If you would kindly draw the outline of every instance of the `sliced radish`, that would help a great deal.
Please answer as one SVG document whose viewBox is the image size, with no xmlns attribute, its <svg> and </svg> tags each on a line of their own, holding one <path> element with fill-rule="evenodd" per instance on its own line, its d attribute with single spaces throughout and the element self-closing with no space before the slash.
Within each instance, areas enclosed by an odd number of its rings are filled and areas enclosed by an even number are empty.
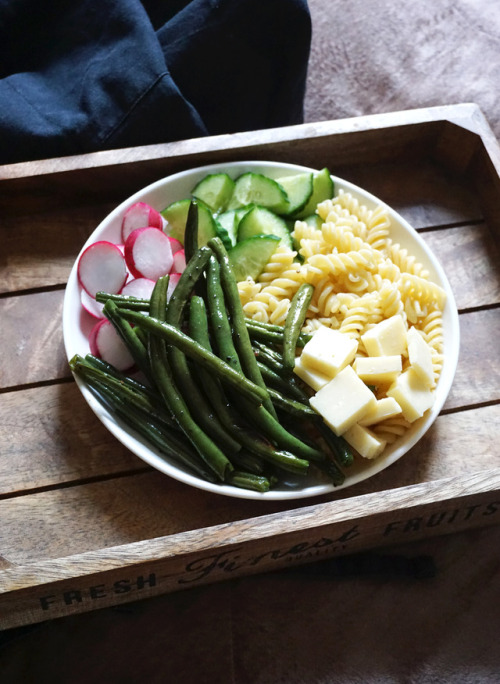
<svg viewBox="0 0 500 684">
<path fill-rule="evenodd" d="M 127 268 L 124 256 L 116 245 L 107 241 L 97 241 L 86 248 L 80 257 L 77 269 L 77 274 L 80 284 L 92 298 L 99 290 L 114 294 L 119 292 L 127 280 Z"/>
<path fill-rule="evenodd" d="M 145 277 L 156 281 L 160 276 L 168 274 L 172 267 L 173 261 L 173 257 L 169 239 L 163 232 L 155 228 L 149 227 L 136 229 L 130 234 L 125 243 L 125 257 L 126 263 L 132 275 L 136 277 Z"/>
<path fill-rule="evenodd" d="M 97 301 L 92 297 L 83 289 L 81 289 L 81 303 L 84 309 L 93 317 L 97 319 L 101 319 L 105 317 L 102 311 L 104 304 Z"/>
<path fill-rule="evenodd" d="M 121 230 L 122 240 L 125 243 L 128 237 L 133 230 L 144 227 L 153 227 L 163 230 L 164 220 L 160 213 L 146 203 L 142 202 L 137 202 L 127 209 L 123 217 Z"/>
<path fill-rule="evenodd" d="M 130 280 L 125 284 L 120 293 L 123 295 L 136 297 L 142 299 L 149 299 L 155 285 L 155 281 L 150 278 L 134 278 Z"/>
<path fill-rule="evenodd" d="M 92 329 L 89 335 L 89 345 L 91 354 L 98 357 L 111 364 L 119 370 L 123 371 L 128 370 L 134 366 L 134 361 L 129 351 L 111 322 L 107 319 L 101 319 Z"/>
<path fill-rule="evenodd" d="M 185 253 L 184 248 L 174 253 L 173 258 L 173 263 L 172 270 L 177 273 L 182 273 L 186 266 Z"/>
<path fill-rule="evenodd" d="M 177 239 L 170 236 L 168 236 L 173 254 L 177 253 L 179 251 L 184 249 L 183 244 Z"/>
<path fill-rule="evenodd" d="M 170 273 L 169 276 L 169 281 L 167 289 L 167 301 L 169 300 L 182 274 L 178 273 Z"/>
</svg>

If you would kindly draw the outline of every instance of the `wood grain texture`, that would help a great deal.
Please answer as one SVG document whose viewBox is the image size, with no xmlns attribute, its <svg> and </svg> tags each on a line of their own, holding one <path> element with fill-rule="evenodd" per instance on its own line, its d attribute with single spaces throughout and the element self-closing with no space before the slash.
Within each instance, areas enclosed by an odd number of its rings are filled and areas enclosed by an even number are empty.
<svg viewBox="0 0 500 684">
<path fill-rule="evenodd" d="M 492 343 L 499 335 L 498 224 L 483 211 L 492 208 L 499 191 L 494 179 L 498 176 L 489 130 L 475 107 L 464 107 L 403 114 L 394 129 L 395 117 L 376 116 L 360 121 L 343 121 L 239 136 L 240 147 L 234 150 L 234 140 L 222 139 L 174 145 L 174 158 L 160 158 L 166 148 L 121 151 L 116 158 L 101 156 L 51 161 L 0 170 L 0 186 L 8 191 L 2 197 L 10 227 L 19 213 L 26 237 L 53 221 L 41 262 L 50 261 L 51 270 L 35 263 L 35 249 L 24 252 L 11 240 L 14 261 L 2 271 L 11 290 L 0 297 L 0 310 L 4 323 L 0 336 L 3 352 L 0 405 L 6 419 L 1 437 L 12 442 L 0 459 L 0 516 L 2 520 L 0 576 L 3 587 L 17 590 L 2 600 L 12 625 L 44 619 L 36 587 L 71 591 L 77 577 L 87 597 L 81 606 L 56 599 L 55 616 L 131 600 L 109 590 L 100 605 L 88 603 L 88 584 L 120 581 L 125 568 L 162 571 L 161 584 L 146 588 L 145 596 L 175 590 L 187 563 L 200 563 L 200 555 L 216 547 L 242 555 L 221 561 L 210 581 L 226 580 L 234 572 L 261 572 L 283 556 L 272 556 L 281 543 L 299 544 L 314 542 L 320 532 L 349 536 L 362 520 L 363 533 L 347 546 L 328 550 L 335 554 L 384 544 L 405 537 L 405 529 L 418 537 L 451 532 L 464 525 L 481 526 L 493 523 L 500 488 L 496 430 L 500 403 L 497 347 Z M 154 173 L 194 163 L 246 156 L 250 153 L 322 167 L 334 159 L 343 176 L 367 188 L 395 207 L 415 225 L 443 263 L 463 313 L 460 317 L 462 344 L 457 376 L 444 410 L 427 434 L 405 457 L 370 480 L 312 501 L 262 503 L 229 499 L 190 488 L 144 466 L 104 430 L 69 379 L 60 326 L 63 291 L 60 281 L 96 216 L 134 183 L 141 188 Z M 66 210 L 80 192 L 76 236 Z M 477 193 L 471 179 L 480 159 L 482 194 Z M 465 146 L 458 155 L 452 151 L 463 126 Z M 63 247 L 55 242 L 58 229 L 65 234 Z M 300 562 L 309 562 L 316 552 L 298 556 Z M 29 190 L 31 199 L 23 209 L 22 196 Z M 38 219 L 31 225 L 27 217 L 36 210 Z M 21 603 L 15 592 L 25 589 Z"/>
<path fill-rule="evenodd" d="M 63 290 L 55 290 L 15 297 L 0 299 L 0 318 L 3 323 L 0 327 L 0 347 L 2 351 L 2 364 L 0 368 L 0 388 L 13 387 L 24 384 L 69 377 L 70 373 L 64 353 L 62 334 L 62 320 Z"/>
<path fill-rule="evenodd" d="M 89 235 L 112 208 L 110 204 L 83 206 L 76 203 L 70 206 L 57 207 L 57 198 L 53 192 L 46 192 L 47 199 L 53 203 L 47 211 L 31 211 L 26 207 L 22 207 L 10 216 L 3 216 L 0 225 L 0 239 L 3 246 L 0 255 L 0 293 L 36 288 L 65 285 L 76 255 Z"/>
<path fill-rule="evenodd" d="M 4 445 L 0 455 L 0 496 L 103 476 L 146 468 L 145 464 L 120 444 L 98 420 L 83 398 L 74 382 L 24 390 L 0 395 L 0 411 L 2 418 L 0 425 L 0 442 Z"/>
<path fill-rule="evenodd" d="M 262 516 L 278 511 L 295 513 L 315 503 L 317 499 L 287 502 L 253 502 L 222 497 L 191 488 L 154 471 L 122 478 L 0 500 L 0 514 L 4 531 L 8 532 L 2 542 L 2 553 L 6 560 L 18 564 L 26 563 L 32 558 L 43 560 L 78 554 L 108 546 L 119 545 L 203 528 L 218 524 Z M 404 458 L 369 480 L 337 493 L 317 498 L 321 502 L 349 500 L 356 497 L 394 490 L 447 478 L 456 472 L 468 478 L 500 466 L 496 445 L 495 425 L 500 417 L 500 406 L 485 409 L 461 412 L 439 417 L 423 441 L 414 447 Z M 472 427 L 475 438 L 474 457 L 461 448 Z M 52 464 L 48 463 L 42 477 L 49 477 Z M 84 474 L 96 472 L 89 463 Z M 85 460 L 78 466 L 84 470 Z M 38 534 L 31 534 L 35 525 Z"/>
</svg>

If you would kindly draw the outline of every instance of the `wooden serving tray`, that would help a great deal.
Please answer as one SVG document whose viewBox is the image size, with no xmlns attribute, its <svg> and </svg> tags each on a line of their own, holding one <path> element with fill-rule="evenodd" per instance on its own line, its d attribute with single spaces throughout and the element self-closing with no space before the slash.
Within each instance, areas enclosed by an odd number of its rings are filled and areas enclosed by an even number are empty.
<svg viewBox="0 0 500 684">
<path fill-rule="evenodd" d="M 244 575 L 366 549 L 496 523 L 500 520 L 500 462 L 498 432 L 500 413 L 500 148 L 477 105 L 464 104 L 214 137 L 0 167 L 0 345 L 2 356 L 0 375 L 0 630 Z M 146 184 L 179 170 L 214 162 L 251 159 L 284 161 L 322 168 L 361 186 L 393 206 L 419 230 L 442 263 L 453 288 L 460 313 L 461 351 L 455 382 L 441 414 L 426 436 L 401 460 L 369 481 L 321 498 L 286 502 L 261 502 L 223 497 L 190 488 L 149 468 L 113 438 L 91 412 L 72 380 L 63 350 L 61 316 L 65 282 L 82 243 L 112 207 Z"/>
</svg>

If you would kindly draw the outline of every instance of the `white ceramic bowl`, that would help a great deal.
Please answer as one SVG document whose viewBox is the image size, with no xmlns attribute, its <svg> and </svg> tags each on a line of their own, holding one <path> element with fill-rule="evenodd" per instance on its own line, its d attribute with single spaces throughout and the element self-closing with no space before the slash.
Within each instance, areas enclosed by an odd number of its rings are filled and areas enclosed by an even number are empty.
<svg viewBox="0 0 500 684">
<path fill-rule="evenodd" d="M 404 436 L 387 448 L 381 457 L 373 461 L 363 461 L 351 471 L 347 470 L 344 488 L 371 477 L 401 458 L 426 432 L 439 414 L 451 387 L 458 359 L 459 343 L 458 315 L 453 294 L 441 265 L 416 231 L 398 214 L 387 206 L 391 221 L 391 237 L 403 246 L 427 268 L 431 279 L 446 290 L 447 301 L 443 317 L 444 339 L 444 363 L 436 391 L 435 402 L 432 408 L 406 432 Z M 233 497 L 267 500 L 282 500 L 303 498 L 325 494 L 338 489 L 313 474 L 299 480 L 291 478 L 288 484 L 263 494 L 230 486 L 208 483 L 160 455 L 143 440 L 105 410 L 80 379 L 75 377 L 79 388 L 94 413 L 118 440 L 149 465 L 178 480 L 201 489 Z M 122 203 L 103 220 L 83 246 L 81 251 L 97 240 L 102 239 L 118 243 L 120 239 L 121 220 L 126 209 L 135 202 L 144 201 L 160 211 L 173 201 L 189 197 L 193 186 L 208 173 L 226 171 L 234 178 L 247 171 L 259 172 L 275 178 L 296 172 L 311 171 L 308 168 L 284 163 L 250 161 L 210 165 L 181 172 L 162 179 L 139 191 Z M 65 348 L 68 359 L 77 353 L 83 356 L 89 351 L 88 334 L 95 321 L 83 311 L 80 302 L 80 289 L 77 278 L 77 258 L 66 287 L 63 312 L 63 331 Z M 336 192 L 341 189 L 351 193 L 369 208 L 385 203 L 360 188 L 334 176 Z"/>
</svg>

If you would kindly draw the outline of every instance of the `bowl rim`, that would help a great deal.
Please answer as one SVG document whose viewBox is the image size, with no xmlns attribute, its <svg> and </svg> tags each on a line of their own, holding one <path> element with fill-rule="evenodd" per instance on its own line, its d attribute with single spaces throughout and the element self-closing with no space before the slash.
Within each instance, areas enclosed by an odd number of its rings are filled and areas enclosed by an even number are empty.
<svg viewBox="0 0 500 684">
<path fill-rule="evenodd" d="M 73 374 L 78 388 L 93 412 L 109 431 L 129 450 L 153 468 L 185 484 L 210 492 L 231 497 L 268 501 L 283 501 L 315 497 L 340 491 L 373 477 L 400 459 L 423 437 L 438 416 L 451 388 L 458 361 L 460 338 L 458 313 L 453 292 L 442 265 L 417 231 L 397 211 L 374 195 L 355 184 L 332 174 L 336 193 L 341 189 L 351 193 L 365 204 L 384 207 L 391 218 L 391 234 L 396 229 L 396 233 L 410 242 L 414 253 L 418 251 L 418 259 L 431 273 L 433 281 L 445 289 L 447 299 L 443 316 L 443 333 L 445 349 L 443 366 L 436 390 L 435 400 L 431 409 L 405 432 L 404 440 L 389 446 L 381 457 L 367 463 L 353 475 L 346 474 L 346 482 L 336 487 L 329 483 L 320 483 L 298 488 L 292 477 L 288 489 L 272 489 L 265 493 L 242 489 L 230 485 L 206 482 L 162 456 L 142 438 L 109 413 L 79 377 Z M 75 342 L 75 324 L 82 337 L 82 311 L 75 305 L 79 305 L 79 286 L 77 276 L 77 265 L 80 256 L 85 249 L 104 233 L 116 230 L 124 211 L 135 202 L 146 201 L 159 211 L 170 202 L 183 197 L 176 197 L 159 206 L 157 198 L 173 183 L 194 187 L 196 178 L 219 171 L 226 171 L 234 178 L 247 171 L 262 172 L 277 178 L 285 172 L 297 173 L 318 170 L 305 166 L 282 162 L 249 160 L 232 162 L 220 162 L 194 167 L 168 175 L 151 183 L 132 194 L 105 216 L 85 242 L 74 262 L 65 289 L 62 318 L 64 346 L 68 361 L 80 349 Z"/>
</svg>

